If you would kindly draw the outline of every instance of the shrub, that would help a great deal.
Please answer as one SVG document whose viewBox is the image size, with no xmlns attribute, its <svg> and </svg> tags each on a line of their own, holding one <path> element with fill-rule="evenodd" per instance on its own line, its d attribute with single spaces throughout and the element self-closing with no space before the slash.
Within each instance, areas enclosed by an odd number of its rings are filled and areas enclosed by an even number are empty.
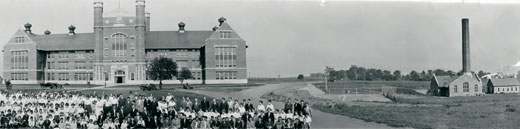
<svg viewBox="0 0 520 129">
<path fill-rule="evenodd" d="M 507 103 L 505 112 L 515 112 L 516 110 L 514 107 L 508 104 Z"/>
</svg>

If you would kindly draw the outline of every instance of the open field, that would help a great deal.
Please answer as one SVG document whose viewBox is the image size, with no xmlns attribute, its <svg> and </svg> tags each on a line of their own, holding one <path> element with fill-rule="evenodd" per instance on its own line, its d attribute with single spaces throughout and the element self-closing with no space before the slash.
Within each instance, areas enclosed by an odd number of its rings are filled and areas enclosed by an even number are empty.
<svg viewBox="0 0 520 129">
<path fill-rule="evenodd" d="M 325 83 L 321 82 L 322 83 L 313 83 L 316 87 L 328 93 L 333 94 L 378 94 L 382 93 L 383 88 L 396 88 L 396 92 L 403 94 L 420 95 L 422 94 L 415 91 L 416 90 L 425 89 L 429 88 L 429 82 L 425 81 L 337 81 L 333 82 L 329 82 L 327 85 L 328 89 L 326 89 Z"/>
<path fill-rule="evenodd" d="M 253 84 L 257 83 L 262 84 L 276 84 L 283 83 L 300 82 L 311 82 L 320 81 L 324 81 L 324 78 L 312 77 L 306 77 L 302 80 L 298 80 L 296 76 L 295 77 L 291 77 L 273 78 L 248 78 L 248 83 L 253 83 Z"/>
<path fill-rule="evenodd" d="M 338 104 L 331 109 L 329 104 L 315 104 L 313 108 L 323 111 L 336 114 L 340 114 L 359 119 L 380 123 L 384 123 L 396 127 L 431 128 L 465 128 L 469 129 L 480 128 L 519 128 L 520 123 L 516 122 L 520 120 L 520 101 L 518 101 L 519 95 L 515 94 L 504 94 L 500 95 L 493 95 L 469 97 L 454 97 L 450 98 L 429 96 L 423 96 L 412 98 L 405 98 L 399 97 L 392 103 L 387 103 L 358 105 Z"/>
</svg>

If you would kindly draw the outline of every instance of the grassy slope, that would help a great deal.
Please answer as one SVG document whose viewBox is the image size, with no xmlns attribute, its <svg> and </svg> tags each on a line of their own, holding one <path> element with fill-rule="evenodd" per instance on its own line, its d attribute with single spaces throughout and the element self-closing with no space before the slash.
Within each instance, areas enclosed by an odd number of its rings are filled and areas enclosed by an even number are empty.
<svg viewBox="0 0 520 129">
<path fill-rule="evenodd" d="M 344 90 L 349 90 L 350 92 L 348 93 L 354 93 L 356 92 L 361 94 L 368 93 L 381 93 L 382 89 L 380 88 L 385 87 L 395 87 L 398 94 L 421 95 L 423 95 L 422 94 L 415 91 L 415 90 L 420 89 L 425 89 L 429 88 L 429 82 L 425 81 L 338 81 L 334 82 L 329 82 L 327 85 L 330 90 L 331 88 L 331 94 L 342 94 L 348 92 Z M 315 86 L 320 89 L 324 91 L 328 92 L 325 87 L 325 83 L 314 83 Z"/>
<path fill-rule="evenodd" d="M 387 124 L 391 126 L 400 127 L 429 128 L 465 128 L 469 129 L 478 128 L 519 128 L 520 123 L 516 122 L 520 120 L 520 102 L 517 100 L 519 95 L 494 95 L 470 97 L 455 97 L 449 98 L 426 96 L 415 98 L 398 98 L 395 104 L 390 103 L 383 106 L 379 105 L 354 106 L 344 105 L 336 105 L 333 110 L 327 105 L 315 104 L 314 108 L 322 111 L 345 115 L 355 118 Z"/>
</svg>

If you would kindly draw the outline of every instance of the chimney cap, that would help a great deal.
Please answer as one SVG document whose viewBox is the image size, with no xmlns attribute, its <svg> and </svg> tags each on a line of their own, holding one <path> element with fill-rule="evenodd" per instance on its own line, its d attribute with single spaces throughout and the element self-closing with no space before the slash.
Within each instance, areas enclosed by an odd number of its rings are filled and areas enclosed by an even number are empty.
<svg viewBox="0 0 520 129">
<path fill-rule="evenodd" d="M 218 19 L 218 22 L 222 23 L 226 21 L 227 19 L 223 17 L 222 17 Z"/>
<path fill-rule="evenodd" d="M 52 33 L 48 30 L 47 30 L 43 33 L 46 35 L 50 35 Z"/>
<path fill-rule="evenodd" d="M 184 22 L 180 22 L 179 24 L 178 22 L 178 27 L 183 28 L 185 27 L 185 23 Z"/>
<path fill-rule="evenodd" d="M 32 26 L 32 24 L 28 23 L 27 23 L 23 26 L 26 28 L 31 28 Z"/>
<path fill-rule="evenodd" d="M 70 30 L 75 30 L 77 28 L 75 26 L 71 25 L 67 28 Z"/>
<path fill-rule="evenodd" d="M 103 2 L 99 1 L 95 1 L 94 3 L 93 1 L 94 7 L 103 7 Z"/>
</svg>

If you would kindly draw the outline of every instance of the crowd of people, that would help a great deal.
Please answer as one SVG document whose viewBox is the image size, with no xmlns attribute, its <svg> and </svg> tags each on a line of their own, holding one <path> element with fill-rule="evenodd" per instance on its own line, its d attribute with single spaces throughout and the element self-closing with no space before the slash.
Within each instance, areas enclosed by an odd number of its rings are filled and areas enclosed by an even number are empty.
<svg viewBox="0 0 520 129">
<path fill-rule="evenodd" d="M 35 92 L 30 92 L 18 91 L 14 92 L 0 91 L 0 128 L 57 128 L 64 129 L 69 128 L 74 129 L 78 128 L 83 129 L 96 129 L 100 128 L 107 129 L 152 128 L 161 128 L 204 129 L 210 128 L 219 129 L 252 129 L 257 128 L 294 129 L 311 128 L 311 108 L 308 103 L 302 100 L 295 99 L 293 100 L 289 99 L 282 107 L 276 108 L 269 99 L 265 104 L 263 101 L 253 102 L 249 99 L 244 99 L 240 100 L 231 98 L 209 99 L 204 97 L 199 100 L 197 98 L 179 97 L 177 101 L 172 93 L 165 96 L 143 95 L 131 92 L 127 95 L 118 94 L 118 95 L 100 93 L 84 94 L 77 92 L 68 92 L 64 91 L 54 92 L 43 91 Z"/>
</svg>

